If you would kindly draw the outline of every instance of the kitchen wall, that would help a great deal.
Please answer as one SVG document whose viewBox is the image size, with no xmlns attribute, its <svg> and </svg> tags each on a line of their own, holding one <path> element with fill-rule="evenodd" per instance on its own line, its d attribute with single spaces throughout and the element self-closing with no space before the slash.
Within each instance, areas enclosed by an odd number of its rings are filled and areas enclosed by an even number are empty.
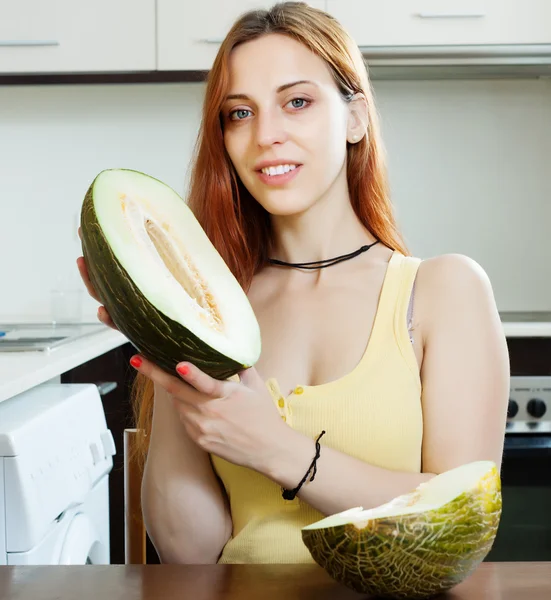
<svg viewBox="0 0 551 600">
<path fill-rule="evenodd" d="M 375 88 L 388 153 L 392 189 L 398 218 L 412 253 L 422 257 L 448 252 L 466 253 L 482 264 L 492 281 L 500 310 L 551 310 L 551 167 L 551 81 L 513 81 L 454 81 L 414 82 L 376 81 Z M 160 85 L 103 85 L 91 86 L 0 87 L 0 320 L 37 320 L 50 318 L 50 293 L 55 287 L 82 289 L 74 261 L 81 253 L 76 231 L 82 198 L 93 177 L 103 168 L 128 167 L 155 175 L 182 193 L 200 115 L 203 84 L 164 84 Z M 84 295 L 82 319 L 95 320 L 96 303 Z"/>
</svg>

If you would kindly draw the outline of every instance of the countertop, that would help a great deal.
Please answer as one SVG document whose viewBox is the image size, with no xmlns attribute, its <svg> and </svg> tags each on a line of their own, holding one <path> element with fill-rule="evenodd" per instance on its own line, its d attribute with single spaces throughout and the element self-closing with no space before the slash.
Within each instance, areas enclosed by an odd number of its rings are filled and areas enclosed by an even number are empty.
<svg viewBox="0 0 551 600">
<path fill-rule="evenodd" d="M 499 314 L 506 337 L 547 337 L 551 336 L 551 311 L 500 311 Z"/>
<path fill-rule="evenodd" d="M 112 600 L 154 599 L 171 600 L 348 600 L 368 598 L 336 583 L 319 565 L 75 565 L 57 566 L 0 566 L 0 599 L 8 600 L 96 600 L 103 597 Z M 451 591 L 437 597 L 443 600 L 549 600 L 551 596 L 551 562 L 538 563 L 482 563 L 470 577 Z"/>
<path fill-rule="evenodd" d="M 502 324 L 506 337 L 551 337 L 551 322 L 506 322 Z"/>
<path fill-rule="evenodd" d="M 60 346 L 48 352 L 37 351 L 29 352 L 0 352 L 0 402 L 56 377 L 65 372 L 128 342 L 127 338 L 119 332 L 104 325 L 98 332 L 74 340 Z"/>
</svg>

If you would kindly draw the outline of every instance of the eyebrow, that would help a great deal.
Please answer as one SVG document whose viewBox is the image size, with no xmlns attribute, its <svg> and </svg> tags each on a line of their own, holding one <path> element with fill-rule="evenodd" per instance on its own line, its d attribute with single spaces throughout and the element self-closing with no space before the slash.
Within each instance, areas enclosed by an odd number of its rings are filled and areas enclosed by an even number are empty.
<svg viewBox="0 0 551 600">
<path fill-rule="evenodd" d="M 302 84 L 307 84 L 318 85 L 314 82 L 309 80 L 301 80 L 292 82 L 281 85 L 277 88 L 276 92 L 279 93 L 297 85 Z M 226 97 L 226 101 L 231 100 L 237 99 L 242 100 L 250 100 L 250 97 L 245 94 L 232 94 L 227 96 Z"/>
</svg>

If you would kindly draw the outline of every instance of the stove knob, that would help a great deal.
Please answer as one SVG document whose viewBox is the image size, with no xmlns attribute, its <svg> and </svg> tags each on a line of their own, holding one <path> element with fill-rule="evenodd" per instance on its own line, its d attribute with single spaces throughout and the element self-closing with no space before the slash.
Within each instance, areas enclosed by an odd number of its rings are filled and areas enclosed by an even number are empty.
<svg viewBox="0 0 551 600">
<path fill-rule="evenodd" d="M 508 418 L 514 418 L 518 412 L 518 405 L 516 401 L 511 399 L 510 399 L 508 404 L 507 417 Z"/>
<path fill-rule="evenodd" d="M 544 401 L 537 398 L 533 398 L 528 402 L 527 407 L 527 411 L 532 417 L 537 418 L 541 418 L 545 414 L 546 410 L 546 405 Z"/>
</svg>

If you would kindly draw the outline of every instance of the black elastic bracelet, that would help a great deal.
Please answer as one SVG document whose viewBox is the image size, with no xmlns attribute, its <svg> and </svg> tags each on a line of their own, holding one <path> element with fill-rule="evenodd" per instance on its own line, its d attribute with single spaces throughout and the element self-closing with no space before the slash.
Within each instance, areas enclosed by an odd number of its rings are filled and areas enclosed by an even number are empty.
<svg viewBox="0 0 551 600">
<path fill-rule="evenodd" d="M 309 468 L 305 475 L 296 488 L 289 490 L 283 488 L 282 495 L 283 499 L 288 500 L 293 500 L 308 477 L 308 476 L 313 468 L 313 473 L 310 481 L 313 481 L 315 476 L 317 472 L 317 467 L 316 462 L 320 455 L 321 445 L 320 447 L 319 441 L 326 432 L 323 430 L 316 440 L 316 453 L 314 458 Z"/>
</svg>

